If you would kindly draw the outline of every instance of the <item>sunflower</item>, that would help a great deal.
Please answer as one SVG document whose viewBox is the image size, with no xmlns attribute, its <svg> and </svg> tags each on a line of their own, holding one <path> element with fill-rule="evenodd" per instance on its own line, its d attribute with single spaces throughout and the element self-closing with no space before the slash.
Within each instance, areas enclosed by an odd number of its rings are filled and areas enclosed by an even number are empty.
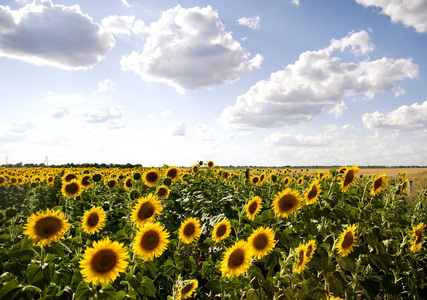
<svg viewBox="0 0 427 300">
<path fill-rule="evenodd" d="M 172 180 L 174 182 L 179 179 L 180 175 L 180 169 L 178 167 L 172 166 L 173 167 L 169 167 L 166 171 L 166 176 Z"/>
<path fill-rule="evenodd" d="M 221 263 L 221 273 L 227 277 L 238 276 L 245 272 L 248 267 L 250 266 L 250 262 L 252 255 L 249 245 L 246 241 L 237 241 L 234 245 L 227 250 Z"/>
<path fill-rule="evenodd" d="M 388 180 L 386 174 L 384 173 L 385 174 L 377 175 L 375 176 L 372 183 L 371 195 L 376 196 L 374 195 L 378 195 L 381 191 L 381 190 L 387 186 L 388 182 Z"/>
<path fill-rule="evenodd" d="M 413 232 L 412 237 L 413 235 L 414 240 L 410 249 L 414 253 L 421 249 L 423 241 L 424 241 L 423 232 L 423 231 L 426 226 L 423 222 L 421 222 L 415 227 L 413 227 Z"/>
<path fill-rule="evenodd" d="M 208 161 L 207 164 L 208 169 L 209 168 L 213 168 L 215 165 L 213 161 Z"/>
<path fill-rule="evenodd" d="M 73 180 L 64 183 L 61 190 L 63 196 L 66 197 L 74 197 L 74 198 L 78 196 L 82 193 L 82 188 L 78 180 L 77 179 L 73 179 Z"/>
<path fill-rule="evenodd" d="M 310 240 L 309 242 L 305 244 L 306 249 L 306 253 L 305 253 L 307 261 L 307 263 L 311 260 L 316 249 L 315 242 L 315 240 Z"/>
<path fill-rule="evenodd" d="M 124 188 L 128 190 L 129 190 L 133 187 L 132 178 L 133 177 L 126 177 L 125 181 L 124 182 Z"/>
<path fill-rule="evenodd" d="M 246 207 L 247 217 L 250 220 L 254 220 L 254 219 L 262 209 L 262 198 L 258 196 L 254 196 L 248 203 Z"/>
<path fill-rule="evenodd" d="M 342 300 L 342 298 L 338 297 L 337 297 L 326 295 L 326 300 Z"/>
<path fill-rule="evenodd" d="M 267 227 L 259 227 L 249 236 L 248 241 L 249 246 L 253 254 L 257 259 L 261 259 L 263 257 L 267 255 L 271 252 L 275 245 L 274 233 L 271 228 Z"/>
<path fill-rule="evenodd" d="M 260 182 L 260 177 L 257 175 L 253 175 L 251 178 L 251 180 L 252 184 L 256 185 L 257 184 Z"/>
<path fill-rule="evenodd" d="M 80 183 L 83 188 L 83 189 L 87 189 L 90 188 L 91 184 L 92 184 L 90 180 L 91 179 L 91 175 L 85 175 L 81 178 Z"/>
<path fill-rule="evenodd" d="M 316 201 L 318 200 L 319 195 L 322 191 L 317 179 L 312 182 L 304 196 L 304 198 L 307 204 L 312 204 Z"/>
<path fill-rule="evenodd" d="M 114 178 L 110 178 L 106 180 L 106 183 L 110 189 L 114 189 L 117 185 L 118 183 L 116 179 Z"/>
<path fill-rule="evenodd" d="M 350 225 L 347 229 L 343 230 L 342 235 L 341 233 L 340 239 L 336 247 L 339 253 L 342 257 L 346 257 L 348 254 L 352 252 L 357 238 L 355 235 L 357 230 L 357 225 L 353 224 L 354 225 Z"/>
<path fill-rule="evenodd" d="M 165 185 L 162 185 L 158 187 L 156 191 L 156 194 L 159 199 L 165 199 L 169 197 L 170 192 L 169 188 Z"/>
<path fill-rule="evenodd" d="M 193 165 L 191 169 L 193 171 L 191 172 L 197 173 L 199 170 L 199 165 L 195 164 L 197 165 Z"/>
<path fill-rule="evenodd" d="M 344 172 L 342 176 L 341 185 L 341 189 L 343 192 L 347 192 L 352 184 L 353 184 L 357 181 L 354 179 L 356 179 L 355 175 L 359 172 L 359 168 L 355 165 L 351 166 L 353 167 L 346 167 Z"/>
<path fill-rule="evenodd" d="M 231 225 L 229 220 L 225 219 L 215 225 L 212 234 L 212 239 L 217 243 L 224 239 L 226 239 L 229 235 L 231 231 Z"/>
<path fill-rule="evenodd" d="M 302 270 L 304 270 L 306 266 L 307 262 L 306 252 L 307 250 L 305 245 L 303 244 L 296 249 L 297 258 L 296 260 L 294 272 L 298 274 L 300 274 Z"/>
<path fill-rule="evenodd" d="M 143 177 L 144 183 L 148 186 L 152 186 L 157 185 L 160 179 L 160 174 L 154 169 L 152 169 L 144 173 Z"/>
<path fill-rule="evenodd" d="M 291 182 L 289 181 L 291 181 L 289 176 L 285 177 L 285 179 L 283 181 L 283 185 L 286 186 Z"/>
<path fill-rule="evenodd" d="M 41 213 L 33 214 L 27 219 L 28 223 L 24 225 L 23 229 L 24 229 L 23 233 L 29 236 L 29 239 L 31 239 L 34 245 L 43 245 L 41 246 L 49 245 L 53 241 L 57 241 L 64 238 L 64 233 L 68 231 L 70 225 L 67 220 L 65 220 L 62 212 L 58 210 L 54 211 L 48 208 L 46 213 Z"/>
<path fill-rule="evenodd" d="M 75 179 L 78 179 L 78 173 L 74 172 L 68 172 L 64 174 L 61 179 L 64 182 L 69 182 Z"/>
<path fill-rule="evenodd" d="M 201 226 L 199 220 L 191 217 L 184 221 L 181 225 L 179 229 L 179 239 L 183 241 L 183 242 L 187 244 L 191 243 L 199 237 L 201 233 Z"/>
<path fill-rule="evenodd" d="M 105 285 L 114 281 L 118 277 L 120 272 L 124 272 L 128 265 L 128 261 L 129 257 L 123 244 L 116 241 L 111 241 L 108 237 L 102 240 L 94 242 L 92 248 L 86 248 L 83 258 L 79 263 L 84 281 L 89 283 Z"/>
<path fill-rule="evenodd" d="M 300 186 L 303 184 L 304 180 L 304 176 L 303 176 L 299 178 L 297 182 L 297 185 Z"/>
<path fill-rule="evenodd" d="M 154 220 L 156 214 L 160 214 L 163 208 L 160 203 L 153 194 L 149 194 L 148 196 L 140 198 L 137 203 L 134 207 L 132 213 L 131 220 L 136 223 L 140 226 L 146 223 Z"/>
<path fill-rule="evenodd" d="M 147 223 L 142 226 L 134 240 L 133 247 L 137 255 L 145 260 L 152 260 L 156 257 L 161 256 L 166 249 L 169 242 L 169 233 L 166 231 L 164 226 L 157 222 L 158 223 Z"/>
<path fill-rule="evenodd" d="M 191 296 L 197 288 L 198 286 L 198 281 L 194 279 L 188 282 L 179 290 L 179 294 L 178 299 L 186 299 L 191 297 Z"/>
<path fill-rule="evenodd" d="M 83 231 L 89 234 L 94 234 L 104 227 L 105 223 L 106 215 L 102 207 L 93 206 L 89 211 L 85 211 L 83 218 L 82 224 L 83 226 Z"/>
<path fill-rule="evenodd" d="M 402 183 L 399 187 L 398 191 L 396 192 L 399 194 L 405 194 L 405 196 L 408 192 L 409 186 L 409 180 L 407 179 L 402 182 Z"/>
<path fill-rule="evenodd" d="M 5 176 L 0 175 L 0 186 L 4 185 L 6 183 L 6 179 Z"/>
<path fill-rule="evenodd" d="M 272 204 L 275 213 L 280 216 L 286 218 L 290 216 L 294 212 L 301 208 L 302 199 L 298 191 L 294 191 L 288 188 L 283 191 L 279 193 L 275 196 L 275 199 Z"/>
</svg>

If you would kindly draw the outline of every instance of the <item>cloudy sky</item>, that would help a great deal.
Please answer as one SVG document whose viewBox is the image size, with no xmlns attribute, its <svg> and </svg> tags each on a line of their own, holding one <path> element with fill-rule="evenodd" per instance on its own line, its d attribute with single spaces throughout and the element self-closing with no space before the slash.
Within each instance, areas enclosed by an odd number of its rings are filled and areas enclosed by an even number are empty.
<svg viewBox="0 0 427 300">
<path fill-rule="evenodd" d="M 190 166 L 199 161 L 213 160 L 216 165 L 289 166 L 340 165 L 427 165 L 427 0 L 266 0 L 201 1 L 75 0 L 1 0 L 0 10 L 0 163 L 41 163 L 48 157 L 48 164 L 81 163 L 127 163 L 155 166 L 169 165 Z"/>
</svg>

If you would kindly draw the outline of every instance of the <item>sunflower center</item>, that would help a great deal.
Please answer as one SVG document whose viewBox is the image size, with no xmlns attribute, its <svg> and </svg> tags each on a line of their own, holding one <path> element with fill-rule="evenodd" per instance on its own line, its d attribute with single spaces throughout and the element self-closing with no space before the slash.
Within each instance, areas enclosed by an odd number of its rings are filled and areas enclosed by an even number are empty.
<svg viewBox="0 0 427 300">
<path fill-rule="evenodd" d="M 195 225 L 192 223 L 188 223 L 184 228 L 183 232 L 185 236 L 192 236 L 194 233 L 196 229 Z"/>
<path fill-rule="evenodd" d="M 346 186 L 352 183 L 352 182 L 354 178 L 354 172 L 353 170 L 349 170 L 345 177 L 344 184 L 344 186 Z"/>
<path fill-rule="evenodd" d="M 342 248 L 346 249 L 350 248 L 353 243 L 354 238 L 352 232 L 347 232 L 345 236 L 344 237 L 342 244 Z"/>
<path fill-rule="evenodd" d="M 181 294 L 185 295 L 186 294 L 190 292 L 193 288 L 193 284 L 192 282 L 188 284 L 183 287 L 181 291 Z"/>
<path fill-rule="evenodd" d="M 416 237 L 415 244 L 419 244 L 422 240 L 422 234 L 421 230 L 417 229 L 415 232 Z"/>
<path fill-rule="evenodd" d="M 167 177 L 171 178 L 175 178 L 177 175 L 177 171 L 176 169 L 172 169 L 168 171 L 167 176 Z"/>
<path fill-rule="evenodd" d="M 83 186 L 89 186 L 91 183 L 87 180 L 89 180 L 90 176 L 84 176 L 82 180 L 82 182 L 81 180 Z"/>
<path fill-rule="evenodd" d="M 117 182 L 113 179 L 108 181 L 108 185 L 110 188 L 114 188 L 116 186 Z"/>
<path fill-rule="evenodd" d="M 87 225 L 91 227 L 93 227 L 97 225 L 99 221 L 99 215 L 95 212 L 93 212 L 88 216 L 87 221 Z"/>
<path fill-rule="evenodd" d="M 266 235 L 267 234 L 259 234 L 254 238 L 253 243 L 253 245 L 255 249 L 261 250 L 265 248 L 268 244 L 268 239 Z"/>
<path fill-rule="evenodd" d="M 64 180 L 67 182 L 71 181 L 72 180 L 77 178 L 76 175 L 72 174 L 69 174 L 65 176 Z"/>
<path fill-rule="evenodd" d="M 157 193 L 159 197 L 163 197 L 167 194 L 167 190 L 164 188 L 159 188 L 158 192 Z"/>
<path fill-rule="evenodd" d="M 127 179 L 125 183 L 126 187 L 131 188 L 132 186 L 132 184 L 131 179 Z"/>
<path fill-rule="evenodd" d="M 79 188 L 78 184 L 74 182 L 75 183 L 67 184 L 65 187 L 65 189 L 66 193 L 71 194 L 75 194 L 77 193 Z"/>
<path fill-rule="evenodd" d="M 285 212 L 289 211 L 296 206 L 297 202 L 297 201 L 294 195 L 288 194 L 289 195 L 284 195 L 278 202 L 280 210 Z"/>
<path fill-rule="evenodd" d="M 221 237 L 222 236 L 226 233 L 226 229 L 227 229 L 226 225 L 222 224 L 220 225 L 219 225 L 216 231 L 216 233 L 217 237 Z"/>
<path fill-rule="evenodd" d="M 374 189 L 376 190 L 381 187 L 382 183 L 382 179 L 380 178 L 379 178 L 375 180 L 374 183 Z"/>
<path fill-rule="evenodd" d="M 317 189 L 316 185 L 313 185 L 313 186 L 308 195 L 308 198 L 311 199 L 315 198 L 317 194 Z"/>
<path fill-rule="evenodd" d="M 91 263 L 91 266 L 93 270 L 98 273 L 105 273 L 109 271 L 115 267 L 117 260 L 116 254 L 110 249 L 103 249 L 99 251 L 93 256 Z"/>
<path fill-rule="evenodd" d="M 158 233 L 155 231 L 151 230 L 151 231 L 146 232 L 143 236 L 141 240 L 141 247 L 146 250 L 151 250 L 155 249 L 158 245 L 160 241 L 160 239 Z"/>
<path fill-rule="evenodd" d="M 235 249 L 237 250 L 233 251 L 229 257 L 228 262 L 228 267 L 232 269 L 235 268 L 237 268 L 242 265 L 243 261 L 244 263 L 245 254 L 244 250 L 240 249 Z"/>
<path fill-rule="evenodd" d="M 62 226 L 61 221 L 58 219 L 54 217 L 46 217 L 37 221 L 35 225 L 35 231 L 37 235 L 43 238 L 48 238 L 54 235 L 59 231 Z"/>
<path fill-rule="evenodd" d="M 309 244 L 311 245 L 308 245 L 306 255 L 306 257 L 310 257 L 313 251 L 313 245 Z"/>
<path fill-rule="evenodd" d="M 258 203 L 255 201 L 254 201 L 249 205 L 248 210 L 250 214 L 254 214 L 258 206 Z"/>
<path fill-rule="evenodd" d="M 149 172 L 146 176 L 146 180 L 151 183 L 156 182 L 158 179 L 158 175 L 154 172 Z"/>
<path fill-rule="evenodd" d="M 140 209 L 138 213 L 138 217 L 143 220 L 147 219 L 153 216 L 155 212 L 155 209 L 152 203 L 148 202 L 144 202 L 146 203 L 142 204 Z"/>
<path fill-rule="evenodd" d="M 304 261 L 304 250 L 300 250 L 298 254 L 298 265 L 302 265 Z"/>
</svg>

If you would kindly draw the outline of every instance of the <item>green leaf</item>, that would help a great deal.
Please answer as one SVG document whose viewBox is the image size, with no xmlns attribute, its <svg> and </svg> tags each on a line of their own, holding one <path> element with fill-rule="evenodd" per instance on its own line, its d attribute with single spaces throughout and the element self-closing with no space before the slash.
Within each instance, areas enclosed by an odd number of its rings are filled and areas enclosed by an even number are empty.
<svg viewBox="0 0 427 300">
<path fill-rule="evenodd" d="M 149 278 L 145 276 L 142 279 L 141 283 L 140 281 L 140 286 L 139 290 L 140 290 L 142 294 L 151 297 L 156 297 L 156 292 L 155 287 L 152 280 Z"/>
<path fill-rule="evenodd" d="M 29 283 L 33 284 L 43 289 L 49 284 L 51 280 L 49 264 L 45 264 L 42 268 L 39 264 L 33 263 L 28 266 L 27 271 L 27 276 Z"/>
<path fill-rule="evenodd" d="M 218 279 L 214 279 L 207 282 L 204 287 L 205 287 L 211 291 L 212 291 L 213 294 L 218 294 L 222 292 L 222 290 L 220 282 Z"/>
<path fill-rule="evenodd" d="M 264 291 L 262 288 L 260 288 L 255 290 L 251 289 L 249 290 L 246 295 L 246 299 L 251 300 L 259 300 L 264 299 L 265 296 Z"/>
<path fill-rule="evenodd" d="M 75 293 L 75 299 L 89 299 L 89 298 L 94 296 L 95 293 L 92 288 L 89 287 L 88 283 L 82 281 L 78 286 Z"/>
<path fill-rule="evenodd" d="M 101 299 L 115 299 L 117 298 L 117 294 L 116 291 L 111 284 L 107 284 L 109 285 L 103 285 L 101 290 L 98 291 L 98 298 Z"/>
</svg>

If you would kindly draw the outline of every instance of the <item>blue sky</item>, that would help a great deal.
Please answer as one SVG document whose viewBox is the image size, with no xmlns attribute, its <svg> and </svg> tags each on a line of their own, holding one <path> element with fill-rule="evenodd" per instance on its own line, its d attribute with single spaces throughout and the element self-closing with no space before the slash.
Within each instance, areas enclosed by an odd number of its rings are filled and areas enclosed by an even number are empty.
<svg viewBox="0 0 427 300">
<path fill-rule="evenodd" d="M 49 164 L 82 163 L 127 163 L 155 166 L 169 165 L 190 166 L 199 161 L 213 160 L 217 165 L 290 166 L 308 165 L 427 165 L 427 123 L 427 0 L 327 0 L 209 1 L 63 0 L 3 0 L 0 5 L 0 163 L 41 163 L 48 157 Z"/>
</svg>

